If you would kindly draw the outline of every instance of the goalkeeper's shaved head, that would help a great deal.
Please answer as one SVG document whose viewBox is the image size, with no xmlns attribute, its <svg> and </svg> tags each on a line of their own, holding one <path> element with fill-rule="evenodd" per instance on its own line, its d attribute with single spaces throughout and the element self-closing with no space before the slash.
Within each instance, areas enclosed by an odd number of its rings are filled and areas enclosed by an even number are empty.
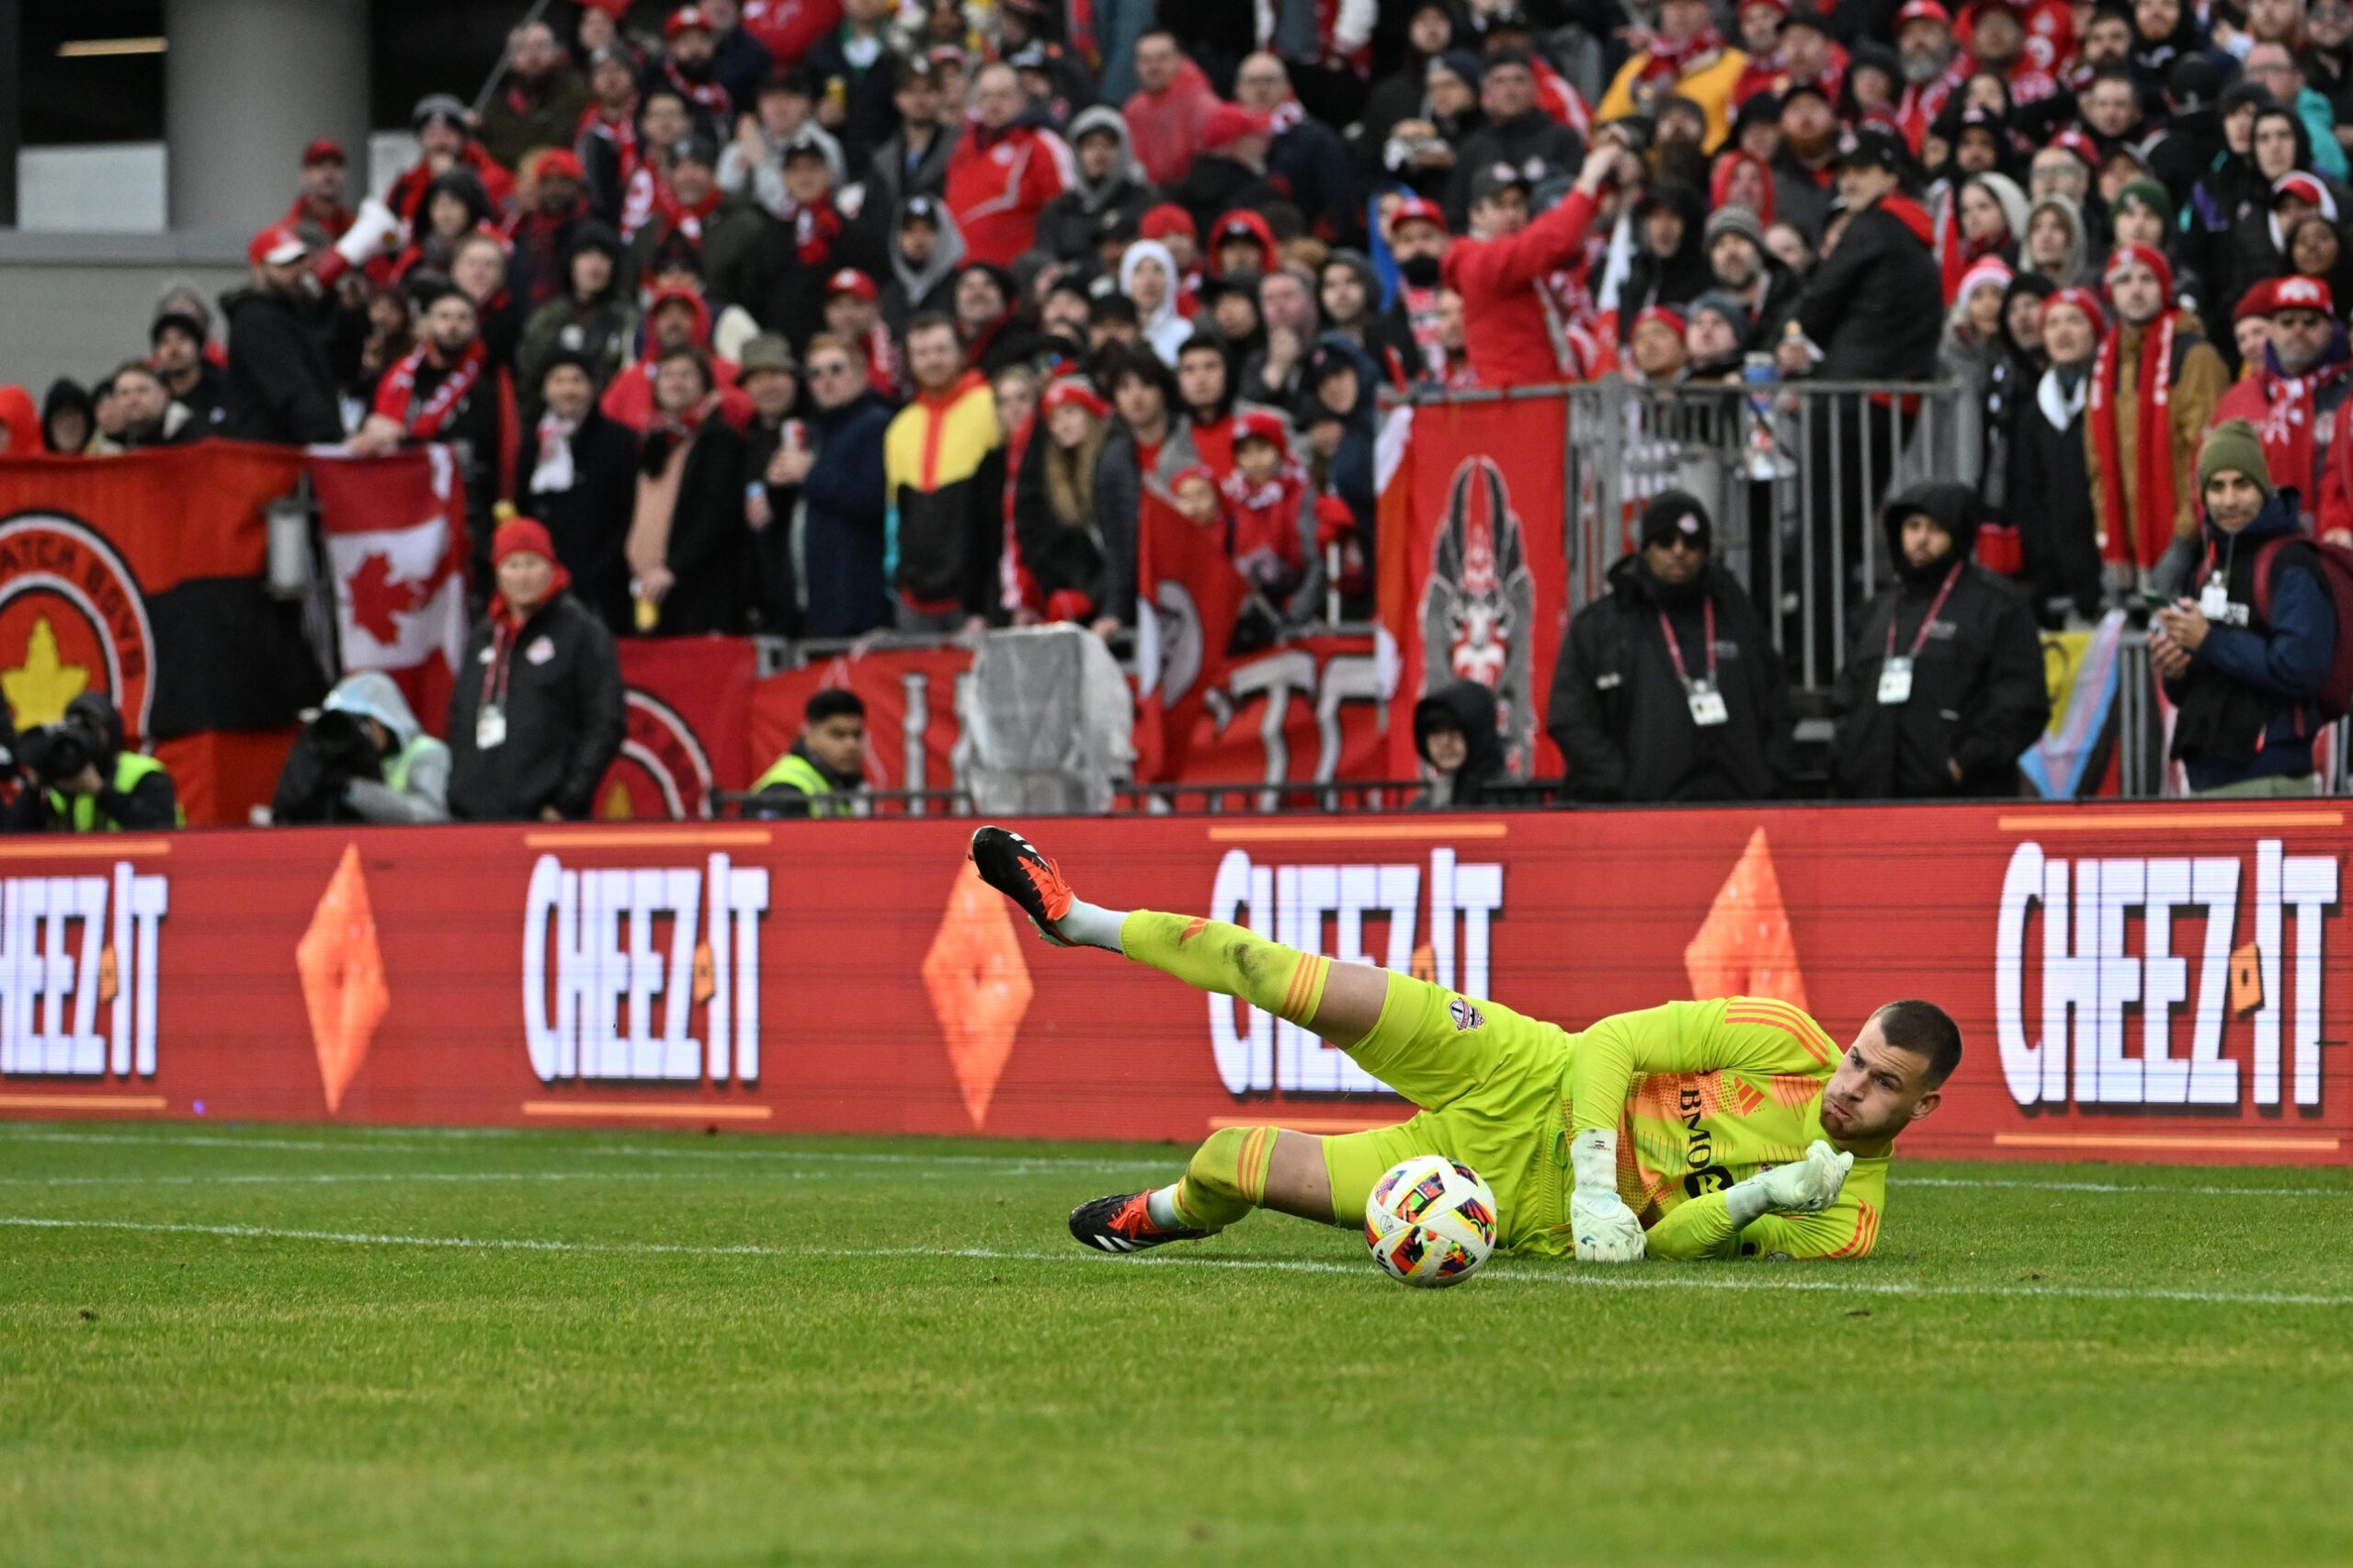
<svg viewBox="0 0 2353 1568">
<path fill-rule="evenodd" d="M 1957 1025 L 1942 1008 L 1926 1000 L 1907 999 L 1886 1003 L 1874 1015 L 1886 1045 L 1919 1056 L 1927 1064 L 1926 1085 L 1933 1089 L 1940 1086 L 1959 1066 L 1962 1057 L 1962 1039 Z"/>
</svg>

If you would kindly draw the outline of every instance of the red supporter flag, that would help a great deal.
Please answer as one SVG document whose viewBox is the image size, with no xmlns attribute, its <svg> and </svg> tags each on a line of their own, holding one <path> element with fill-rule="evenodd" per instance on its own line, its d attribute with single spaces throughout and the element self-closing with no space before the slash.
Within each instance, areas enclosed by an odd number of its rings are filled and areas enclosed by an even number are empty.
<svg viewBox="0 0 2353 1568">
<path fill-rule="evenodd" d="M 747 740 L 757 662 L 756 644 L 749 637 L 709 636 L 621 640 L 618 647 L 624 686 L 625 726 L 622 750 L 597 788 L 594 814 L 601 820 L 694 820 L 714 816 L 713 790 L 745 790 L 751 781 Z"/>
<path fill-rule="evenodd" d="M 1136 735 L 1139 779 L 1167 782 L 1182 776 L 1192 733 L 1209 693 L 1224 685 L 1228 646 L 1245 598 L 1245 585 L 1227 556 L 1223 529 L 1195 524 L 1178 512 L 1167 496 L 1148 484 L 1143 493 L 1139 521 L 1138 661 L 1140 685 Z"/>
<path fill-rule="evenodd" d="M 452 686 L 467 638 L 465 501 L 447 447 L 411 448 L 380 459 L 315 458 L 310 462 L 334 584 L 343 669 L 381 671 L 392 676 L 425 728 L 438 735 L 444 732 Z"/>
</svg>

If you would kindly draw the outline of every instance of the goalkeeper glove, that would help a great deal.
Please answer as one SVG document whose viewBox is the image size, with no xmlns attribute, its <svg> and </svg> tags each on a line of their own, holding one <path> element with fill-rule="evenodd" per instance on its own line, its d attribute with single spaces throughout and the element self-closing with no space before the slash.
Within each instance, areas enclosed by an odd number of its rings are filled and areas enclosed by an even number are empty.
<svg viewBox="0 0 2353 1568">
<path fill-rule="evenodd" d="M 1572 1136 L 1570 1147 L 1574 1186 L 1568 1209 L 1576 1257 L 1581 1261 L 1618 1263 L 1638 1260 L 1644 1256 L 1645 1237 L 1638 1218 L 1617 1193 L 1616 1177 L 1618 1133 L 1613 1129 L 1583 1129 Z"/>
<path fill-rule="evenodd" d="M 1743 1226 L 1767 1212 L 1793 1213 L 1817 1212 L 1835 1202 L 1854 1163 L 1853 1153 L 1835 1151 L 1825 1141 L 1815 1140 L 1802 1159 L 1764 1171 L 1738 1184 L 1727 1192 L 1727 1203 L 1735 1223 Z"/>
</svg>

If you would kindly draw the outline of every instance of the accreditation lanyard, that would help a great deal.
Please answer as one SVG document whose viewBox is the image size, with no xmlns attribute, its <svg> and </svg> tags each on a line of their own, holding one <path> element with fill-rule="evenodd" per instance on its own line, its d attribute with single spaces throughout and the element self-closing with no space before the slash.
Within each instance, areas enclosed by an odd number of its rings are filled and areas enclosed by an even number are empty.
<svg viewBox="0 0 2353 1568">
<path fill-rule="evenodd" d="M 1664 609 L 1658 615 L 1665 645 L 1678 679 L 1685 690 L 1693 723 L 1700 728 L 1719 726 L 1728 722 L 1728 710 L 1717 682 L 1717 657 L 1712 598 L 1702 597 L 1703 629 L 1707 655 L 1707 675 L 1696 682 L 1688 674 L 1674 629 Z"/>
<path fill-rule="evenodd" d="M 1895 616 L 1891 612 L 1884 658 L 1879 682 L 1878 701 L 1883 705 L 1901 705 L 1908 702 L 1912 692 L 1915 662 L 1927 640 L 1938 615 L 1961 574 L 1962 562 L 1955 562 L 1920 623 L 1908 653 L 1900 657 L 1896 655 Z"/>
</svg>

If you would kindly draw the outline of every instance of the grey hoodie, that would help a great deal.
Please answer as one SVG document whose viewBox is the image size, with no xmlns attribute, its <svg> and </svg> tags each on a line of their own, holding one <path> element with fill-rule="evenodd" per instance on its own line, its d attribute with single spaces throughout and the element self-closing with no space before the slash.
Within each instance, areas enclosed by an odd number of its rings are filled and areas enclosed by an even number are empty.
<svg viewBox="0 0 2353 1568">
<path fill-rule="evenodd" d="M 1089 181 L 1073 160 L 1072 189 L 1078 193 L 1085 210 L 1095 214 L 1123 187 L 1148 185 L 1145 174 L 1135 157 L 1128 125 L 1120 110 L 1108 105 L 1097 105 L 1078 113 L 1063 134 L 1064 141 L 1073 147 L 1086 135 L 1096 130 L 1110 131 L 1117 138 L 1119 153 L 1111 168 L 1101 181 Z"/>
<path fill-rule="evenodd" d="M 892 271 L 905 298 L 905 310 L 910 312 L 920 310 L 924 300 L 960 268 L 966 256 L 966 244 L 960 229 L 944 201 L 932 201 L 938 230 L 930 261 L 919 272 L 908 266 L 892 234 L 888 244 Z M 904 323 L 893 323 L 894 330 L 904 330 Z"/>
<path fill-rule="evenodd" d="M 346 804 L 365 820 L 376 824 L 447 822 L 449 818 L 446 797 L 452 756 L 445 743 L 422 733 L 421 726 L 392 676 L 378 671 L 362 671 L 347 676 L 332 689 L 323 705 L 326 710 L 374 720 L 393 735 L 396 751 L 409 754 L 404 788 L 398 790 L 373 780 L 352 780 L 346 788 Z"/>
</svg>

